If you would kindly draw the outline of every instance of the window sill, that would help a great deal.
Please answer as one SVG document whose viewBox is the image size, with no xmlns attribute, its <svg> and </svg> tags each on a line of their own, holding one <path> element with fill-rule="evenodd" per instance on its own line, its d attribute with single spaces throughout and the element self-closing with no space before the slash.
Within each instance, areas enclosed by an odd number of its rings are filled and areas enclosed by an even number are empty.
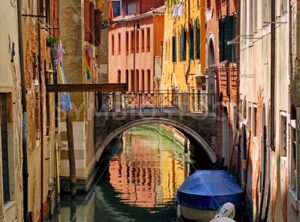
<svg viewBox="0 0 300 222">
<path fill-rule="evenodd" d="M 298 200 L 297 199 L 295 191 L 294 191 L 290 189 L 289 190 L 289 196 L 290 202 L 295 210 L 298 211 L 299 211 L 300 207 L 300 201 Z"/>
<path fill-rule="evenodd" d="M 7 221 L 14 221 L 16 218 L 17 213 L 16 212 L 16 201 L 10 201 L 4 205 L 4 214 Z"/>
</svg>

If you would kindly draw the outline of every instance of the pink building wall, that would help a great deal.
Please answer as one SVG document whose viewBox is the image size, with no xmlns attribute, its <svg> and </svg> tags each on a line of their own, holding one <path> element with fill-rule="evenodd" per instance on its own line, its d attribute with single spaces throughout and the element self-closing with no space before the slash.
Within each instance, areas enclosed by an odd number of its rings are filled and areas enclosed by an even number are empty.
<svg viewBox="0 0 300 222">
<path fill-rule="evenodd" d="M 159 48 L 160 43 L 163 39 L 163 35 L 158 33 L 162 33 L 163 19 L 158 19 L 150 17 L 139 22 L 140 28 L 136 30 L 136 51 L 134 54 L 134 41 L 132 41 L 132 34 L 134 31 L 133 22 L 117 26 L 117 27 L 109 31 L 109 83 L 119 83 L 119 73 L 121 73 L 121 83 L 126 83 L 126 71 L 128 71 L 128 77 L 129 91 L 141 91 L 154 90 L 154 57 L 160 55 Z M 150 45 L 149 52 L 147 45 L 147 30 L 150 30 Z M 128 52 L 127 54 L 126 39 L 126 34 L 128 31 Z M 133 79 L 132 72 L 135 66 L 135 75 Z M 136 82 L 134 88 L 133 86 L 132 81 Z M 137 87 L 137 80 L 140 81 Z M 142 46 L 144 40 L 144 50 Z M 120 35 L 120 41 L 118 40 Z M 135 59 L 135 65 L 133 64 Z M 144 84 L 142 83 L 144 78 Z"/>
<path fill-rule="evenodd" d="M 117 24 L 111 27 L 109 31 L 108 38 L 109 49 L 108 52 L 108 79 L 109 83 L 128 83 L 128 87 L 129 91 L 149 91 L 154 90 L 155 85 L 154 82 L 154 61 L 155 56 L 160 56 L 160 45 L 163 40 L 163 36 L 164 14 L 160 15 L 150 15 L 145 18 L 141 18 L 138 22 L 128 21 L 121 24 Z M 152 8 L 163 5 L 165 1 L 159 0 L 148 2 L 142 0 L 140 1 L 135 1 L 137 3 L 137 11 L 136 16 L 143 12 L 149 11 Z M 134 16 L 126 16 L 126 4 L 133 1 L 127 1 L 123 1 L 122 17 L 127 18 Z M 135 36 L 136 40 L 134 41 L 132 35 L 134 32 L 134 24 L 136 25 Z M 150 30 L 150 38 L 148 42 L 147 30 Z M 126 33 L 128 33 L 128 45 L 126 38 Z M 139 28 L 137 28 L 137 23 L 139 23 Z M 133 46 L 136 41 L 136 47 Z M 143 46 L 143 41 L 144 43 L 144 49 Z"/>
</svg>

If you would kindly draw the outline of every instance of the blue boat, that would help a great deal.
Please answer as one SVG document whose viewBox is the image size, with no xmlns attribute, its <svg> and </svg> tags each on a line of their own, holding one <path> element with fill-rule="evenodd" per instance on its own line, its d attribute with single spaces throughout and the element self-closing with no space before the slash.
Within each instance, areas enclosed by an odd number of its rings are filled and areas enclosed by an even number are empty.
<svg viewBox="0 0 300 222">
<path fill-rule="evenodd" d="M 243 191 L 241 188 L 228 173 L 222 170 L 198 170 L 188 177 L 180 187 L 177 192 L 176 198 L 178 205 L 177 209 L 177 213 L 178 217 L 182 217 L 190 220 L 197 221 L 208 221 L 213 218 L 219 208 L 224 204 L 228 202 L 232 203 L 236 206 L 240 206 L 243 200 Z"/>
</svg>

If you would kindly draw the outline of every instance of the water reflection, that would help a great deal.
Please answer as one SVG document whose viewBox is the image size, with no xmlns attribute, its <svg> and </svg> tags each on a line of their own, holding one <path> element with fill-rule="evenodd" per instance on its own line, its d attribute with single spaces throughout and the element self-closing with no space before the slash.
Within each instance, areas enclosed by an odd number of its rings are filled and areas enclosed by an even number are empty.
<svg viewBox="0 0 300 222">
<path fill-rule="evenodd" d="M 174 201 L 174 197 L 177 190 L 189 173 L 189 161 L 184 153 L 184 148 L 175 143 L 169 138 L 161 135 L 154 131 L 144 127 L 136 127 L 123 134 L 123 143 L 115 143 L 110 145 L 109 149 L 111 156 L 109 163 L 108 170 L 103 174 L 95 187 L 87 196 L 78 198 L 75 202 L 63 200 L 58 221 L 107 221 L 111 222 L 118 221 L 175 221 L 176 217 L 176 209 Z"/>
<path fill-rule="evenodd" d="M 164 205 L 173 201 L 175 192 L 183 181 L 187 174 L 187 168 L 183 159 L 178 157 L 175 155 L 176 151 L 183 154 L 183 148 L 175 144 L 165 137 L 158 135 L 151 135 L 151 131 L 141 130 L 139 128 L 135 128 L 124 134 L 124 140 L 123 151 L 120 155 L 114 156 L 110 162 L 109 171 L 109 179 L 110 183 L 118 194 L 118 196 L 122 202 L 138 207 L 149 208 L 159 207 Z"/>
</svg>

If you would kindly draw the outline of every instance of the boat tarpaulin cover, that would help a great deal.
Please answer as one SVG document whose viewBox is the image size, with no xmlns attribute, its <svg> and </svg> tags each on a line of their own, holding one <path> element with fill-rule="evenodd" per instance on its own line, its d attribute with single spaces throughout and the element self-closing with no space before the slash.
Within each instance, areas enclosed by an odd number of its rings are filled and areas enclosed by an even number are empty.
<svg viewBox="0 0 300 222">
<path fill-rule="evenodd" d="M 224 203 L 230 202 L 236 205 L 241 205 L 243 198 L 243 191 L 241 188 L 228 173 L 222 170 L 198 170 L 187 178 L 178 190 L 176 198 L 178 203 L 187 207 L 203 210 L 216 210 L 220 208 Z"/>
</svg>

